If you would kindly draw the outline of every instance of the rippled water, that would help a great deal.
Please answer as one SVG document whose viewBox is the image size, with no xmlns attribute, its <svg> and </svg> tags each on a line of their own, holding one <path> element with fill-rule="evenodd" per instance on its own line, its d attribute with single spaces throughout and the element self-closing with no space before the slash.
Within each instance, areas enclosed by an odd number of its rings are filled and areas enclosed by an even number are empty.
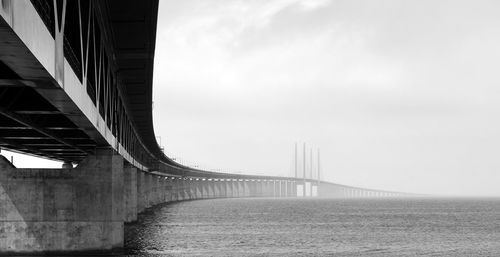
<svg viewBox="0 0 500 257">
<path fill-rule="evenodd" d="M 500 199 L 443 199 L 381 200 L 277 199 L 216 199 L 173 203 L 158 206 L 140 215 L 137 223 L 126 226 L 126 247 L 129 254 L 152 256 L 162 255 L 175 256 L 428 256 L 500 256 Z"/>
</svg>

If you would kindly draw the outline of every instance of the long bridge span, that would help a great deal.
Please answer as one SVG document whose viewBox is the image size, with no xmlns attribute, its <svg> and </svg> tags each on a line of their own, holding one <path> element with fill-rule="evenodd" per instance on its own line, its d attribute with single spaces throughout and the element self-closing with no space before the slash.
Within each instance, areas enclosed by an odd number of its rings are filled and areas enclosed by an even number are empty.
<svg viewBox="0 0 500 257">
<path fill-rule="evenodd" d="M 157 143 L 153 129 L 152 108 L 152 85 L 158 0 L 136 1 L 128 0 L 0 0 L 0 148 L 61 161 L 65 163 L 61 169 L 19 169 L 0 155 L 0 254 L 13 254 L 94 251 L 109 251 L 122 248 L 124 223 L 136 220 L 137 214 L 156 204 L 178 200 L 230 197 L 297 197 L 297 188 L 313 187 L 320 197 L 402 197 L 401 193 L 359 188 L 302 178 L 248 175 L 212 172 L 181 165 L 164 154 Z"/>
</svg>

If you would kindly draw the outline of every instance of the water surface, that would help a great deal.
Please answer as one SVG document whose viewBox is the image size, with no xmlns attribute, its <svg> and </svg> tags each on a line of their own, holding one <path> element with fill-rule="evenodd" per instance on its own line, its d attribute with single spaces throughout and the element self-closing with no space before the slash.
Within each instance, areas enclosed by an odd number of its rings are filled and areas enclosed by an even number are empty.
<svg viewBox="0 0 500 257">
<path fill-rule="evenodd" d="M 126 248 L 129 254 L 156 256 L 160 255 L 175 256 L 500 256 L 500 199 L 396 199 L 359 200 L 311 199 L 252 199 L 220 199 L 179 202 L 157 206 L 140 215 L 137 223 L 126 226 Z"/>
</svg>

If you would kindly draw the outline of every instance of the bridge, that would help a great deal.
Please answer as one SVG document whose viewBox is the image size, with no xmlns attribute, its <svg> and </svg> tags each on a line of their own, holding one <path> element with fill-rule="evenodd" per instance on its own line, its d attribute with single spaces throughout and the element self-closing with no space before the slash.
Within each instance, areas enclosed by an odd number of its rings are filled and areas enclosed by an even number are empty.
<svg viewBox="0 0 500 257">
<path fill-rule="evenodd" d="M 298 177 L 260 176 L 207 171 L 182 165 L 164 154 L 157 143 L 153 129 L 152 106 L 152 85 L 158 0 L 137 1 L 127 0 L 84 1 L 76 0 L 0 0 L 0 148 L 65 162 L 61 169 L 29 169 L 17 168 L 5 158 L 0 156 L 0 254 L 19 254 L 103 251 L 112 251 L 123 247 L 124 223 L 136 221 L 137 214 L 154 205 L 166 202 L 194 199 L 237 197 L 297 197 L 299 189 L 306 196 L 306 185 L 320 197 L 356 198 L 367 197 L 396 197 L 404 194 L 353 187 Z"/>
</svg>

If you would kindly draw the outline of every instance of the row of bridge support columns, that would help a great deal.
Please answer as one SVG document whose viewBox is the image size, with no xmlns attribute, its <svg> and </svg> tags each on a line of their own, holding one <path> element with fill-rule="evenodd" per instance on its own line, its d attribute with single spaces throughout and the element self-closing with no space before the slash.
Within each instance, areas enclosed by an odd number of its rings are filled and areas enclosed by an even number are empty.
<svg viewBox="0 0 500 257">
<path fill-rule="evenodd" d="M 75 168 L 57 169 L 18 169 L 1 155 L 0 160 L 0 254 L 27 254 L 69 252 L 112 251 L 123 247 L 124 222 L 135 222 L 138 213 L 157 204 L 176 201 L 211 198 L 248 197 L 290 197 L 296 195 L 295 182 L 286 180 L 260 180 L 221 178 L 192 178 L 168 176 L 161 176 L 141 171 L 128 163 L 112 149 L 98 149 L 95 155 L 89 156 Z"/>
<path fill-rule="evenodd" d="M 95 155 L 90 155 L 75 168 L 51 169 L 18 169 L 0 155 L 0 255 L 21 254 L 38 254 L 68 252 L 111 251 L 123 247 L 124 222 L 135 222 L 138 213 L 157 204 L 176 201 L 213 198 L 250 197 L 293 197 L 298 195 L 297 189 L 304 188 L 303 182 L 289 179 L 246 179 L 224 178 L 195 178 L 168 176 L 162 176 L 141 171 L 128 163 L 112 149 L 97 149 Z M 321 186 L 308 184 L 315 187 L 320 196 L 351 198 L 374 197 L 393 197 L 399 194 L 348 187 L 329 183 Z"/>
<path fill-rule="evenodd" d="M 360 188 L 354 188 L 342 186 L 322 186 L 321 189 L 322 193 L 320 194 L 336 198 L 385 198 L 400 197 L 404 197 L 405 195 L 401 193 L 393 192 L 389 192 L 373 190 L 369 190 Z"/>
</svg>

